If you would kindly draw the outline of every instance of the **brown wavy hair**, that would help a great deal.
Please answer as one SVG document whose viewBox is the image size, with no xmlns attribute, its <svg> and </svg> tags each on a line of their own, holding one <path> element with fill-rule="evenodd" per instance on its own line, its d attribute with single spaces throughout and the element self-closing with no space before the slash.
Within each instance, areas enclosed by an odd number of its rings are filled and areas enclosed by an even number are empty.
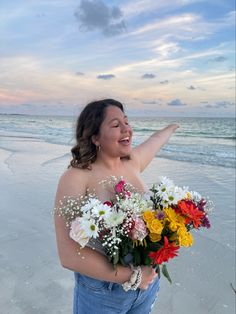
<svg viewBox="0 0 236 314">
<path fill-rule="evenodd" d="M 124 111 L 123 105 L 118 101 L 111 99 L 102 99 L 104 100 L 95 101 L 91 102 L 84 107 L 77 120 L 76 127 L 75 138 L 76 136 L 76 144 L 71 150 L 72 155 L 72 159 L 68 168 L 72 167 L 77 168 L 83 169 L 87 169 L 91 170 L 91 164 L 96 161 L 97 155 L 97 149 L 96 145 L 92 141 L 92 135 L 98 135 L 101 125 L 105 117 L 106 108 L 110 106 L 117 106 L 123 113 Z M 124 158 L 129 158 L 128 156 Z"/>
</svg>

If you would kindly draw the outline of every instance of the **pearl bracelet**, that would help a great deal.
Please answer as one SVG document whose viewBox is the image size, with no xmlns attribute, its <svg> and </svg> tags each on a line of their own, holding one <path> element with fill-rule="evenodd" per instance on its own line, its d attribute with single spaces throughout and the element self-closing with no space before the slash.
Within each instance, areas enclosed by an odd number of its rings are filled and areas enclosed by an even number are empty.
<svg viewBox="0 0 236 314">
<path fill-rule="evenodd" d="M 136 290 L 139 286 L 141 282 L 142 278 L 142 274 L 141 267 L 139 266 L 134 268 L 132 264 L 130 264 L 131 270 L 133 271 L 131 275 L 130 280 L 122 284 L 123 289 L 126 291 L 132 290 Z"/>
</svg>

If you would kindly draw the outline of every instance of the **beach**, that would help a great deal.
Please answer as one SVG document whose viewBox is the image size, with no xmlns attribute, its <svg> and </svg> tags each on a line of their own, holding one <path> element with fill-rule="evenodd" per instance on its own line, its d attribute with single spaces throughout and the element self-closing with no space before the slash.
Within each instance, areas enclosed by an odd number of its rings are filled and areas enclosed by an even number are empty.
<svg viewBox="0 0 236 314">
<path fill-rule="evenodd" d="M 61 267 L 57 254 L 52 211 L 58 179 L 66 168 L 70 159 L 69 145 L 50 143 L 43 140 L 24 136 L 9 136 L 5 135 L 0 138 L 0 187 L 1 193 L 0 218 L 0 296 L 0 313 L 5 314 L 47 314 L 72 313 L 73 283 L 73 273 Z M 194 233 L 195 244 L 192 248 L 180 250 L 179 256 L 170 262 L 168 268 L 173 282 L 171 286 L 166 279 L 162 277 L 160 290 L 157 301 L 151 314 L 189 314 L 203 314 L 210 313 L 214 314 L 235 313 L 235 293 L 230 285 L 235 286 L 235 168 L 201 164 L 191 162 L 171 160 L 156 157 L 141 176 L 149 186 L 160 177 L 164 175 L 173 179 L 175 183 L 181 186 L 188 186 L 213 200 L 215 204 L 215 209 L 211 214 L 210 219 L 212 226 L 210 230 L 204 230 Z"/>
</svg>

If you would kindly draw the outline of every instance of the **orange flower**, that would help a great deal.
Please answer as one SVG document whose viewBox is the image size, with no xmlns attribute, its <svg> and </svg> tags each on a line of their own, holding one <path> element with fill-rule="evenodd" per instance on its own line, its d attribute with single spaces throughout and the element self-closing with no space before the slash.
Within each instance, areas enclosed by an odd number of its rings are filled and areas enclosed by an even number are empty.
<svg viewBox="0 0 236 314">
<path fill-rule="evenodd" d="M 190 201 L 180 201 L 178 204 L 178 208 L 180 209 L 182 214 L 186 216 L 186 222 L 187 224 L 191 222 L 193 223 L 194 227 L 194 228 L 198 228 L 201 224 L 202 223 L 201 220 L 204 216 L 204 213 L 197 208 L 195 204 Z"/>
</svg>

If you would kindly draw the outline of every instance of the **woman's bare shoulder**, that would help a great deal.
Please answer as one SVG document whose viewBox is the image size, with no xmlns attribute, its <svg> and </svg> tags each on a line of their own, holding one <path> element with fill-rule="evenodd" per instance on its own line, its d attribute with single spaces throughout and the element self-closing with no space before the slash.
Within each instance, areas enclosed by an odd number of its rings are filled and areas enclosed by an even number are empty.
<svg viewBox="0 0 236 314">
<path fill-rule="evenodd" d="M 77 168 L 73 167 L 69 167 L 71 168 L 66 169 L 62 174 L 60 178 L 61 179 L 66 181 L 69 180 L 77 180 L 82 178 L 86 179 L 85 178 L 89 177 L 90 171 L 86 169 Z"/>
<path fill-rule="evenodd" d="M 56 197 L 57 200 L 61 199 L 65 196 L 75 196 L 84 195 L 86 192 L 88 185 L 90 175 L 89 170 L 74 168 L 70 167 L 72 168 L 70 168 L 66 170 L 62 174 L 59 179 L 57 190 Z"/>
</svg>

